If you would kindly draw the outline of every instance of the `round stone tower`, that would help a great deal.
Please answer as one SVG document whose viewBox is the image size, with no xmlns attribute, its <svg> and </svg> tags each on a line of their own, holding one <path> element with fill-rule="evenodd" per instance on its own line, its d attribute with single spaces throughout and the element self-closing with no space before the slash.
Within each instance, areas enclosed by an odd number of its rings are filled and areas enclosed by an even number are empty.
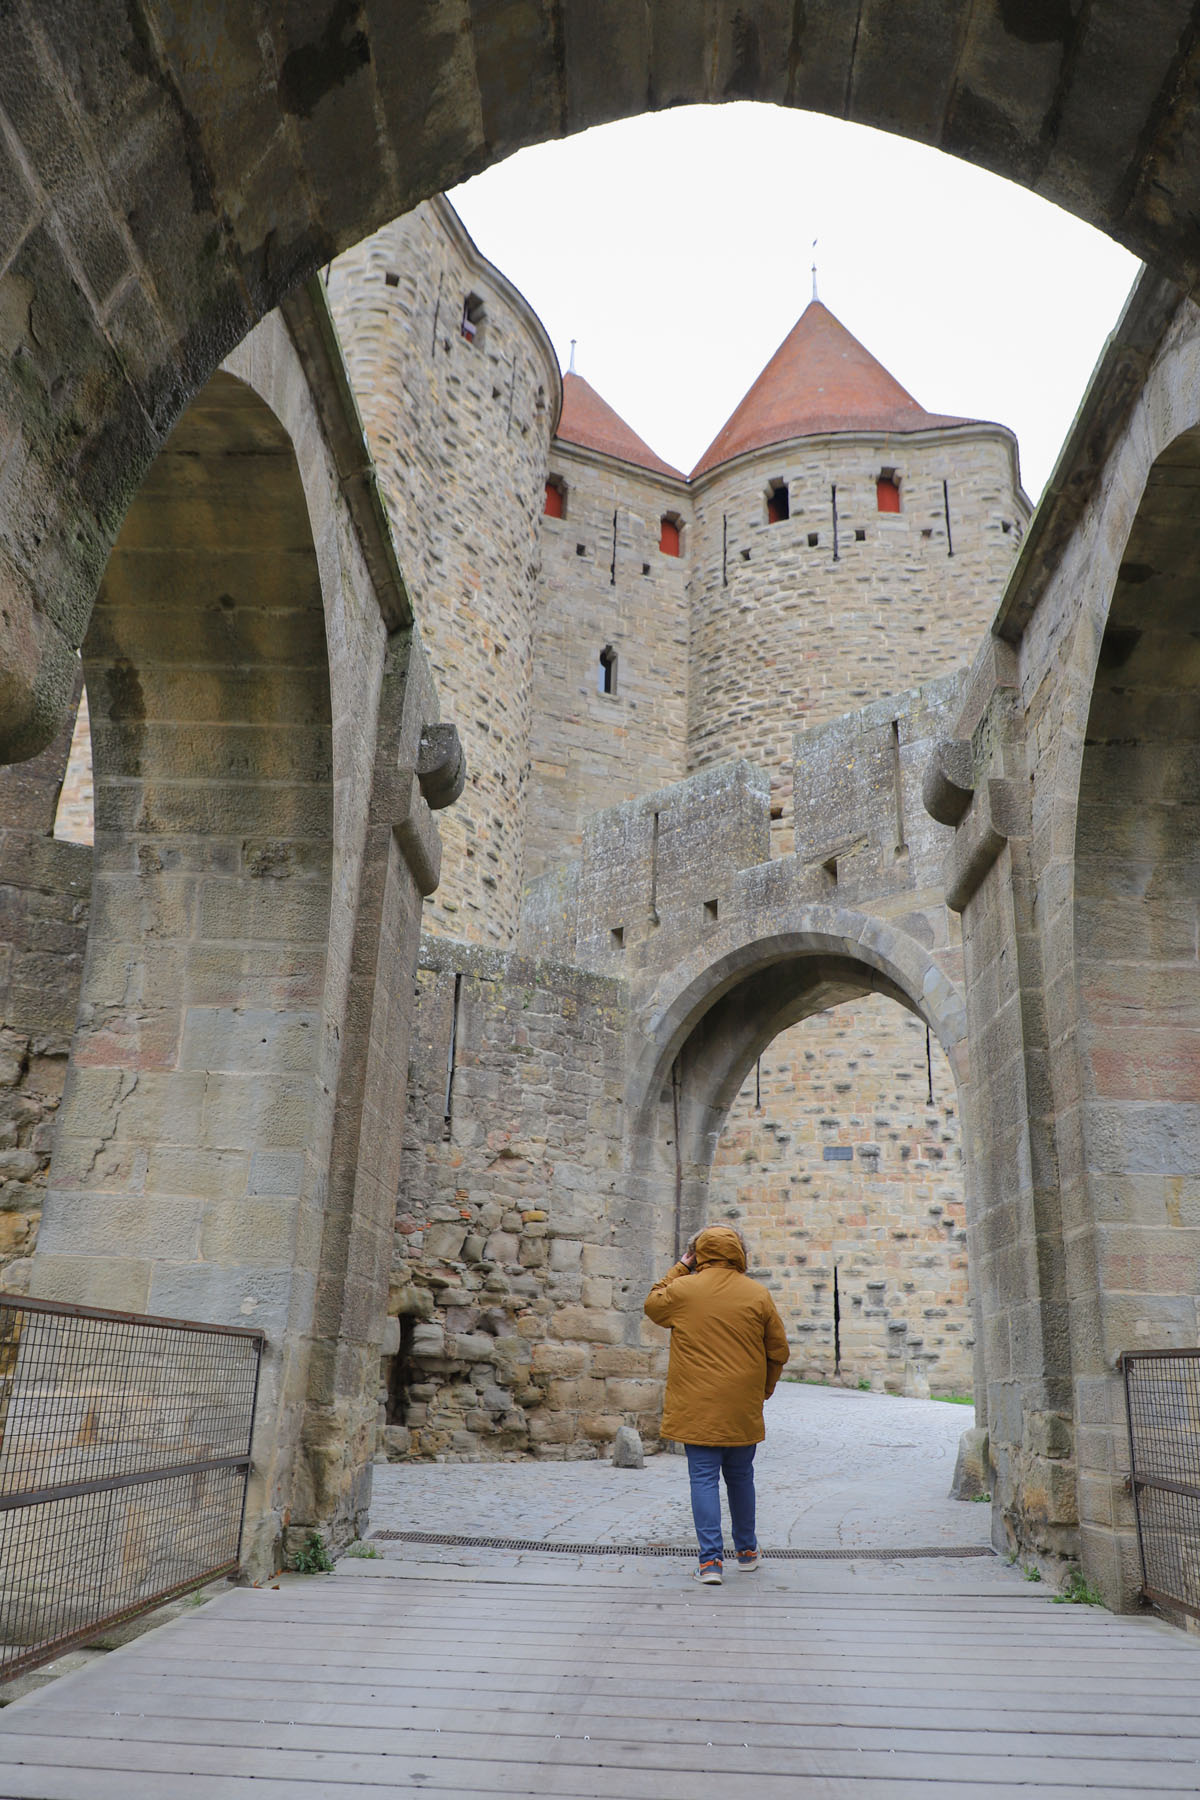
<svg viewBox="0 0 1200 1800">
<path fill-rule="evenodd" d="M 691 771 L 744 755 L 772 774 L 776 852 L 790 850 L 791 735 L 959 667 L 993 615 L 1031 510 L 1020 485 L 1015 437 L 1004 426 L 926 412 L 822 303 L 814 299 L 700 460 L 690 478 L 693 511 L 687 756 Z"/>
<path fill-rule="evenodd" d="M 442 884 L 425 906 L 425 929 L 469 941 L 507 946 L 514 938 L 520 907 L 529 770 L 535 589 L 549 445 L 561 406 L 561 377 L 553 348 L 534 311 L 506 278 L 481 256 L 448 202 L 439 197 L 391 224 L 334 262 L 328 290 L 414 607 L 437 679 L 442 712 L 460 731 L 469 769 L 467 790 L 455 806 L 438 816 L 444 850 Z"/>
</svg>

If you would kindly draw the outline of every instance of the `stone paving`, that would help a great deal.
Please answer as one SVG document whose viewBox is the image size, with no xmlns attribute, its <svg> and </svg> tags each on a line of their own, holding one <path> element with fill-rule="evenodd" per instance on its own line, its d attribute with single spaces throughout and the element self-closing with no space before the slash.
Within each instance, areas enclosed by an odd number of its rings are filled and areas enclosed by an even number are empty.
<svg viewBox="0 0 1200 1800">
<path fill-rule="evenodd" d="M 766 1547 L 841 1549 L 987 1544 L 991 1508 L 947 1498 L 960 1433 L 975 1422 L 968 1406 L 783 1382 L 767 1407 L 768 1435 L 756 1458 L 759 1540 Z M 586 1543 L 681 1543 L 693 1540 L 685 1461 L 679 1455 L 649 1457 L 643 1470 L 617 1469 L 607 1462 L 390 1464 L 376 1466 L 370 1530 L 417 1531 Z"/>
</svg>

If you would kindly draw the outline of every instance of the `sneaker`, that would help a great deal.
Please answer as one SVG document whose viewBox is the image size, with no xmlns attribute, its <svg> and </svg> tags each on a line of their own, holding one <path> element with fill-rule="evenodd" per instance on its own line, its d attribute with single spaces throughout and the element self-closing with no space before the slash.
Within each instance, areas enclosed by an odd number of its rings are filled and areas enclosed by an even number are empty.
<svg viewBox="0 0 1200 1800">
<path fill-rule="evenodd" d="M 758 1569 L 760 1562 L 759 1554 L 756 1548 L 752 1549 L 742 1550 L 737 1551 L 737 1566 L 740 1571 L 752 1571 Z"/>
<path fill-rule="evenodd" d="M 694 1579 L 705 1585 L 722 1585 L 722 1565 L 720 1561 L 714 1560 L 702 1563 L 694 1573 Z"/>
</svg>

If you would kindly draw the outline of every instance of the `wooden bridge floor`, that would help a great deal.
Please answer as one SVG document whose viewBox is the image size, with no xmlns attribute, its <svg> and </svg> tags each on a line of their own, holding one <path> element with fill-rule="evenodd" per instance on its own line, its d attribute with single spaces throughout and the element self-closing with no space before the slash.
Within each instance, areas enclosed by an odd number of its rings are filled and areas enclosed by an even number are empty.
<svg viewBox="0 0 1200 1800">
<path fill-rule="evenodd" d="M 551 1797 L 561 1800 L 896 1800 L 969 1794 L 975 1800 L 1053 1800 L 1200 1792 L 1200 1642 L 1151 1618 L 1115 1618 L 1101 1610 L 1061 1604 L 996 1561 L 765 1563 L 756 1575 L 728 1574 L 721 1590 L 691 1584 L 685 1563 L 650 1560 L 411 1551 L 379 1561 L 343 1562 L 334 1576 L 284 1578 L 277 1588 L 230 1593 L 12 1705 L 0 1715 L 0 1795 L 41 1800 L 366 1800 L 389 1793 Z"/>
</svg>

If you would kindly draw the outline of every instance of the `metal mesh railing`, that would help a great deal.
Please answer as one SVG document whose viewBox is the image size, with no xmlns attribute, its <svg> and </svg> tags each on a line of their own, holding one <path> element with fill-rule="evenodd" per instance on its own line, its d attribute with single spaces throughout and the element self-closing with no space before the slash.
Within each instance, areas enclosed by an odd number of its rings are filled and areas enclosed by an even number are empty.
<svg viewBox="0 0 1200 1800">
<path fill-rule="evenodd" d="M 0 1681 L 116 1623 L 237 1568 L 263 1335 L 260 1331 L 111 1312 L 0 1293 Z"/>
<path fill-rule="evenodd" d="M 1121 1360 L 1126 1394 L 1132 1485 L 1145 1595 L 1152 1600 L 1200 1617 L 1200 1349 L 1126 1353 Z"/>
</svg>

